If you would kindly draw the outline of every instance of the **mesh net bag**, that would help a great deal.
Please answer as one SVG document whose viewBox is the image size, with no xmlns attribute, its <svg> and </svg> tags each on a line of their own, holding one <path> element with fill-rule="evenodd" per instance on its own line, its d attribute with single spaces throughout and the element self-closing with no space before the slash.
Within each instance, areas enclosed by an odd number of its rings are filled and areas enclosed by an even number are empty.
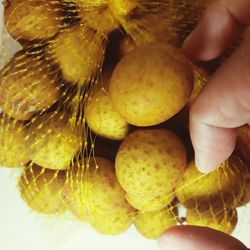
<svg viewBox="0 0 250 250">
<path fill-rule="evenodd" d="M 237 149 L 233 156 L 220 166 L 213 174 L 201 175 L 194 166 L 192 148 L 188 134 L 187 112 L 198 94 L 209 78 L 210 64 L 203 67 L 192 65 L 194 76 L 194 88 L 182 110 L 172 118 L 143 132 L 136 126 L 132 126 L 113 106 L 110 94 L 110 79 L 118 62 L 138 46 L 147 46 L 153 43 L 167 44 L 178 49 L 195 26 L 210 0 L 25 0 L 3 0 L 0 65 L 0 166 L 23 169 L 18 184 L 21 196 L 32 209 L 40 213 L 62 215 L 68 210 L 79 220 L 85 223 L 90 223 L 99 233 L 115 235 L 122 233 L 134 222 L 139 232 L 146 237 L 155 239 L 164 231 L 173 225 L 186 223 L 194 225 L 208 226 L 228 233 L 232 232 L 237 222 L 237 207 L 245 205 L 249 202 L 249 175 L 250 131 L 248 127 L 240 128 Z M 179 217 L 178 210 L 181 205 L 187 208 L 186 218 Z M 172 143 L 167 144 L 161 140 L 165 135 Z M 178 160 L 171 162 L 178 154 Z"/>
</svg>

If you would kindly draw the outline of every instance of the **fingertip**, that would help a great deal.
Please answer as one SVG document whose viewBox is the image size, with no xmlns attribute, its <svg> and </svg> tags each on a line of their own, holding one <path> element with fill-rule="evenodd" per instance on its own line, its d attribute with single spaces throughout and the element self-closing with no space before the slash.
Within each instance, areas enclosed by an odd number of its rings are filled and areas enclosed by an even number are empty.
<svg viewBox="0 0 250 250">
<path fill-rule="evenodd" d="M 208 39 L 205 33 L 204 32 L 203 24 L 200 22 L 197 26 L 192 32 L 185 40 L 183 45 L 183 49 L 188 58 L 189 58 L 194 61 L 206 61 L 214 58 L 217 56 L 218 52 L 211 51 L 207 46 L 207 39 Z"/>
<path fill-rule="evenodd" d="M 232 148 L 229 152 L 225 153 L 225 156 L 221 155 L 212 154 L 214 155 L 212 155 L 200 152 L 198 154 L 196 151 L 195 156 L 195 164 L 200 173 L 208 174 L 212 172 L 217 169 L 219 165 L 227 159 L 228 159 L 229 156 L 229 154 L 230 156 L 233 150 Z"/>
<path fill-rule="evenodd" d="M 206 61 L 211 60 L 219 56 L 233 41 L 237 39 L 242 31 L 243 27 L 238 21 L 231 16 L 227 9 L 222 1 L 215 1 L 208 6 L 204 14 L 198 23 L 196 27 L 187 38 L 184 42 L 183 47 L 186 54 L 189 58 L 195 61 Z"/>
<path fill-rule="evenodd" d="M 246 246 L 238 240 L 227 234 L 212 229 L 207 227 L 189 226 L 176 226 L 171 228 L 162 234 L 158 241 L 158 250 L 182 250 L 183 247 L 187 250 L 201 249 L 206 250 L 216 249 L 217 250 L 247 250 Z"/>
<path fill-rule="evenodd" d="M 176 250 L 180 249 L 180 243 L 178 239 L 178 234 L 180 226 L 176 226 L 172 227 L 163 233 L 160 237 L 157 242 L 158 249 L 161 250 L 176 249 Z"/>
<path fill-rule="evenodd" d="M 195 155 L 195 163 L 199 171 L 203 173 L 207 174 L 213 171 L 219 167 L 222 163 L 228 159 L 233 152 L 235 147 L 236 141 L 236 133 L 235 129 L 229 129 L 217 127 L 212 127 L 214 126 L 207 125 L 205 129 L 201 127 L 200 129 L 198 128 L 191 134 L 192 142 L 194 147 Z M 200 131 L 203 129 L 203 132 Z"/>
</svg>

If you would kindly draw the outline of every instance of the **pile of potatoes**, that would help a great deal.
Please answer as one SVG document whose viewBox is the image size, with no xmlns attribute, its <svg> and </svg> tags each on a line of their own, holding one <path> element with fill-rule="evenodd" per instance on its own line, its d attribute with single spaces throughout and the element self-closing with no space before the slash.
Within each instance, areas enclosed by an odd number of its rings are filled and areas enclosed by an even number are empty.
<svg viewBox="0 0 250 250">
<path fill-rule="evenodd" d="M 228 233 L 233 231 L 237 223 L 237 207 L 250 203 L 250 130 L 248 125 L 239 129 L 237 147 L 233 155 L 211 174 L 202 174 L 196 169 L 193 158 L 193 151 L 188 132 L 188 113 L 190 107 L 209 78 L 209 69 L 191 63 L 178 46 L 186 36 L 190 24 L 195 22 L 208 1 L 183 0 L 178 2 L 166 0 L 149 1 L 137 0 L 12 0 L 4 2 L 4 22 L 9 34 L 23 46 L 0 71 L 0 106 L 3 111 L 0 115 L 0 165 L 13 168 L 22 167 L 23 171 L 18 182 L 21 197 L 32 210 L 45 214 L 64 215 L 68 210 L 77 220 L 91 224 L 96 231 L 102 234 L 116 235 L 125 231 L 133 224 L 142 235 L 151 239 L 157 239 L 164 231 L 173 226 L 183 224 L 206 226 Z M 185 219 L 179 216 L 178 210 L 183 205 L 187 210 Z M 159 25 L 154 25 L 154 20 L 158 21 Z M 183 10 L 184 2 L 187 7 Z"/>
</svg>

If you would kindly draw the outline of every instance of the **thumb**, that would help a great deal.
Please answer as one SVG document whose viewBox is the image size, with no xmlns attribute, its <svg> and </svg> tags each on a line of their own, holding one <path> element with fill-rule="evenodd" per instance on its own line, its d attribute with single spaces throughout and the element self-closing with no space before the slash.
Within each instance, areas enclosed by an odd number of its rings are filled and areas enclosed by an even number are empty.
<svg viewBox="0 0 250 250">
<path fill-rule="evenodd" d="M 158 242 L 158 249 L 161 250 L 183 250 L 181 249 L 190 250 L 247 250 L 247 247 L 243 245 L 240 241 L 233 237 L 224 233 L 208 228 L 204 227 L 190 226 L 176 226 L 166 231 L 160 238 Z"/>
<path fill-rule="evenodd" d="M 201 171 L 206 173 L 211 171 L 228 158 L 233 151 L 235 146 L 236 136 L 235 128 L 250 122 L 250 74 L 249 70 L 250 60 L 250 37 L 248 36 L 237 51 L 233 55 L 213 76 L 210 81 L 202 91 L 192 107 L 190 113 L 190 133 L 195 152 L 196 164 Z"/>
</svg>

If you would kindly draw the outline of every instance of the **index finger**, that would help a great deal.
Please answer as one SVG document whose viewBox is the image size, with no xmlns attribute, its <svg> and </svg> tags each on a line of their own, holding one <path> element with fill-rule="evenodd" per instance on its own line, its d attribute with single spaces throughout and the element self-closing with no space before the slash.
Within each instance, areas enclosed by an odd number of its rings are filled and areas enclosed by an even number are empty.
<svg viewBox="0 0 250 250">
<path fill-rule="evenodd" d="M 250 24 L 250 0 L 241 0 L 237 1 L 233 0 L 218 0 L 209 5 L 203 16 L 199 22 L 197 26 L 184 43 L 183 47 L 185 51 L 191 59 L 196 60 L 209 60 L 214 58 L 221 54 L 230 44 L 234 40 L 237 38 L 243 29 L 243 27 Z"/>
</svg>

